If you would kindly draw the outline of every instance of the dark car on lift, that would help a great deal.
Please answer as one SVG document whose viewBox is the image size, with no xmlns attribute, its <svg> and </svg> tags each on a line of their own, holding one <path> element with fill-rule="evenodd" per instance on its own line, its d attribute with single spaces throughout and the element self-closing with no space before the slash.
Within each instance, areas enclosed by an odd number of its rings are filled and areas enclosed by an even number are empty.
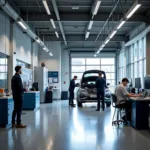
<svg viewBox="0 0 150 150">
<path fill-rule="evenodd" d="M 103 78 L 107 79 L 106 78 L 106 73 L 104 71 L 96 70 L 88 70 L 90 71 L 85 71 L 83 74 L 79 88 L 77 92 L 77 103 L 79 107 L 82 107 L 82 103 L 97 102 L 97 94 L 96 85 L 96 81 L 98 77 L 99 72 L 101 72 L 103 74 Z M 108 87 L 109 84 L 107 83 L 105 91 L 105 103 L 107 107 L 110 107 L 111 105 L 111 93 Z"/>
</svg>

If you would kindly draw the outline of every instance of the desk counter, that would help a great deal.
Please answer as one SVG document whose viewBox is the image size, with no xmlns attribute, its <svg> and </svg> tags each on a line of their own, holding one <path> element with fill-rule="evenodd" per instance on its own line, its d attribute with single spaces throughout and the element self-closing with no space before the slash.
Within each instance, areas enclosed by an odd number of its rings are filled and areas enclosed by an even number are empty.
<svg viewBox="0 0 150 150">
<path fill-rule="evenodd" d="M 30 92 L 26 92 L 24 93 L 24 97 L 23 110 L 36 110 L 40 108 L 40 92 L 38 91 L 28 91 Z"/>
<path fill-rule="evenodd" d="M 150 97 L 144 98 L 140 97 L 142 98 L 131 98 L 128 100 L 132 102 L 132 119 L 131 123 L 134 128 L 141 130 L 146 129 L 148 130 L 148 121 L 149 111 Z"/>
<path fill-rule="evenodd" d="M 0 127 L 9 127 L 11 124 L 12 117 L 12 113 L 14 108 L 14 104 L 13 99 L 10 95 L 10 97 L 0 97 Z"/>
</svg>

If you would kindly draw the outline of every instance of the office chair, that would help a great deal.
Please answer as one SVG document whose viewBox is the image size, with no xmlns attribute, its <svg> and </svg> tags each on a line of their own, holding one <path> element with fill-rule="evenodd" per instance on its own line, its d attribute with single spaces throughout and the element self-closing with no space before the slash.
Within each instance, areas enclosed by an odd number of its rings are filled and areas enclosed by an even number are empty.
<svg viewBox="0 0 150 150">
<path fill-rule="evenodd" d="M 121 112 L 124 108 L 119 107 L 116 105 L 117 99 L 116 95 L 115 94 L 111 94 L 112 101 L 112 105 L 115 109 L 112 120 L 112 127 L 114 125 L 118 125 L 119 127 L 119 125 L 124 123 L 124 120 L 122 118 L 122 112 Z M 116 115 L 117 115 L 117 120 L 114 120 L 114 119 Z M 117 110 L 117 114 L 116 113 Z"/>
</svg>

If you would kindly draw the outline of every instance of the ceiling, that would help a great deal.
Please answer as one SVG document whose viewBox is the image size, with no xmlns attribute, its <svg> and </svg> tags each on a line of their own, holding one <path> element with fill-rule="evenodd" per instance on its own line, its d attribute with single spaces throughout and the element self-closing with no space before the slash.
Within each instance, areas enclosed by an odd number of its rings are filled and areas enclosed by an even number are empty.
<svg viewBox="0 0 150 150">
<path fill-rule="evenodd" d="M 46 41 L 62 41 L 63 44 L 62 30 L 60 28 L 60 22 L 62 24 L 64 35 L 66 39 L 67 44 L 66 48 L 67 48 L 73 51 L 77 50 L 88 51 L 93 51 L 97 50 L 100 45 L 101 45 L 102 37 L 101 37 L 95 42 L 97 36 L 103 27 L 115 4 L 117 0 L 102 0 L 98 13 L 94 18 L 93 28 L 91 29 L 89 38 L 85 42 L 85 35 L 90 19 L 91 21 L 92 15 L 91 10 L 95 0 L 47 0 L 51 12 L 51 16 L 47 15 L 46 11 L 43 5 L 42 0 L 8 0 L 13 7 L 20 15 L 39 36 Z M 149 16 L 150 0 L 142 0 L 142 5 L 132 18 L 126 22 L 124 26 L 120 29 L 112 40 L 108 44 L 102 51 L 114 52 L 120 48 L 120 43 L 124 41 L 128 41 L 128 36 L 131 31 L 143 23 L 149 23 Z M 113 18 L 114 20 L 109 24 L 113 28 L 123 16 L 123 13 L 129 10 L 133 4 L 133 0 L 120 0 L 120 6 L 115 10 L 115 14 Z M 53 29 L 52 24 L 51 26 L 50 18 L 54 19 L 56 25 L 56 29 Z M 55 10 L 57 7 L 60 17 L 60 21 L 58 21 L 57 14 Z M 56 38 L 55 31 L 59 32 L 59 39 Z M 56 1 L 56 7 L 54 5 L 52 1 Z M 79 9 L 72 9 L 76 7 Z"/>
</svg>

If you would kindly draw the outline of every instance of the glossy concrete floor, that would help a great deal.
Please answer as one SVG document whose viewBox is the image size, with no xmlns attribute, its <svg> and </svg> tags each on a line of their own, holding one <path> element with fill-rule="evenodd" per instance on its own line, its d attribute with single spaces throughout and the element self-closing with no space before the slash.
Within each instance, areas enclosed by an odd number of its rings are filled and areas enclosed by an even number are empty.
<svg viewBox="0 0 150 150">
<path fill-rule="evenodd" d="M 119 128 L 111 126 L 111 121 L 113 110 L 109 108 L 104 112 L 94 112 L 96 105 L 94 104 L 85 104 L 83 108 L 79 109 L 77 108 L 69 109 L 66 101 L 58 101 L 51 104 L 45 104 L 41 105 L 41 110 L 34 112 L 29 111 L 24 115 L 22 116 L 23 122 L 29 126 L 25 129 L 0 129 L 0 150 L 150 150 L 150 133 L 147 131 L 137 131 L 131 127 L 121 127 Z"/>
</svg>

